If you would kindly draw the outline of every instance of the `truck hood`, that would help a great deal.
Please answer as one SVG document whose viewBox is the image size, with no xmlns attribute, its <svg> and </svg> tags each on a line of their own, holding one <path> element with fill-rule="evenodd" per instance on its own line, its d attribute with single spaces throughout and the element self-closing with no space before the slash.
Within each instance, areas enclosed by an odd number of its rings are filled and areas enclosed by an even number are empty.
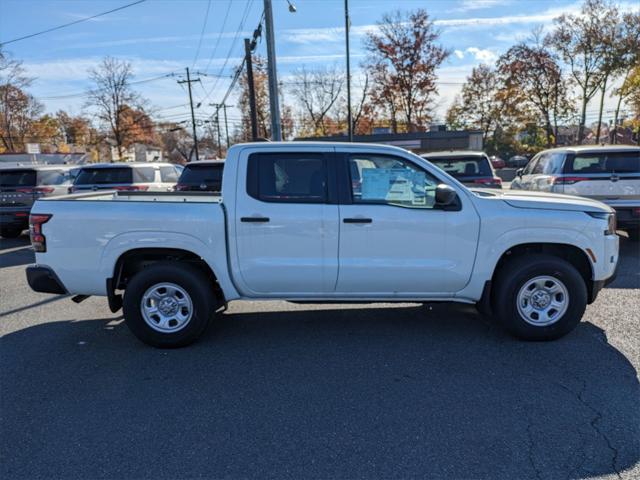
<svg viewBox="0 0 640 480">
<path fill-rule="evenodd" d="M 614 209 L 603 203 L 589 198 L 543 192 L 536 192 L 513 190 L 491 190 L 490 194 L 494 195 L 513 207 L 519 208 L 557 210 L 570 211 L 595 212 L 602 212 L 613 213 Z M 474 191 L 482 196 L 484 192 L 480 192 Z"/>
</svg>

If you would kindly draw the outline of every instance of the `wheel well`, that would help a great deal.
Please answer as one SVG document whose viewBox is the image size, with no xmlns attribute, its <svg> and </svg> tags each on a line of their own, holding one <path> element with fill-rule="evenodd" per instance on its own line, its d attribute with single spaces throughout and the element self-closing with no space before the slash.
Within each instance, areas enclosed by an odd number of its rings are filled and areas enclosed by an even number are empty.
<svg viewBox="0 0 640 480">
<path fill-rule="evenodd" d="M 205 273 L 213 285 L 216 296 L 222 303 L 225 303 L 224 294 L 213 271 L 207 263 L 198 255 L 187 250 L 167 248 L 144 248 L 140 249 L 133 249 L 122 254 L 118 259 L 114 268 L 113 277 L 110 282 L 107 283 L 111 285 L 111 295 L 115 289 L 124 290 L 129 280 L 138 272 L 157 262 L 166 261 L 174 261 L 185 262 L 196 267 Z"/>
<path fill-rule="evenodd" d="M 578 247 L 573 245 L 565 244 L 533 243 L 515 245 L 502 254 L 496 266 L 492 279 L 495 279 L 500 270 L 512 259 L 524 255 L 534 253 L 542 253 L 555 256 L 563 259 L 569 262 L 576 268 L 583 278 L 590 296 L 591 296 L 593 280 L 593 273 L 592 266 L 586 253 Z M 589 298 L 590 303 L 593 299 Z"/>
</svg>

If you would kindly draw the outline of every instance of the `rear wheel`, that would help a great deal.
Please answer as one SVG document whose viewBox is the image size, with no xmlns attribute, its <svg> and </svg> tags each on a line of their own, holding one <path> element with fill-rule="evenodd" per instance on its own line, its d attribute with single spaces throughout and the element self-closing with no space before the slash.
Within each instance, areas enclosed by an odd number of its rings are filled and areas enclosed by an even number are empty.
<svg viewBox="0 0 640 480">
<path fill-rule="evenodd" d="M 23 229 L 19 227 L 7 227 L 0 229 L 0 236 L 1 236 L 5 238 L 15 238 L 19 237 L 22 233 Z"/>
<path fill-rule="evenodd" d="M 151 346 L 163 348 L 172 348 L 185 346 L 195 341 L 204 331 L 214 311 L 216 303 L 213 287 L 205 274 L 194 266 L 177 262 L 161 262 L 150 266 L 134 275 L 126 287 L 123 304 L 123 310 L 126 323 L 137 338 Z"/>
<path fill-rule="evenodd" d="M 576 268 L 565 260 L 550 255 L 537 254 L 513 259 L 498 272 L 493 297 L 493 309 L 498 319 L 507 331 L 519 338 L 527 340 L 552 340 L 562 337 L 575 328 L 580 321 L 587 305 L 587 289 L 584 280 Z"/>
</svg>

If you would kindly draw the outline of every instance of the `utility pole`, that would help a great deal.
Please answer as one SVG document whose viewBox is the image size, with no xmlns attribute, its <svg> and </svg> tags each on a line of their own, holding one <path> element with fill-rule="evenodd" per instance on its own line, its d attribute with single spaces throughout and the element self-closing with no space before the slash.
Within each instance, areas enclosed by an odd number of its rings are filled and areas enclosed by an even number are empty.
<svg viewBox="0 0 640 480">
<path fill-rule="evenodd" d="M 266 28 L 267 48 L 267 64 L 268 73 L 269 93 L 271 124 L 271 136 L 273 141 L 281 141 L 282 137 L 280 115 L 278 95 L 278 85 L 276 67 L 276 60 L 274 30 L 272 4 L 271 0 L 264 0 L 264 11 Z"/>
<path fill-rule="evenodd" d="M 219 106 L 216 108 L 215 119 L 217 134 L 218 157 L 220 158 L 222 157 L 221 142 L 221 135 L 219 117 Z"/>
<path fill-rule="evenodd" d="M 347 92 L 347 107 L 348 137 L 348 141 L 353 143 L 353 125 L 352 116 L 351 93 L 350 57 L 350 44 L 349 39 L 350 23 L 348 3 L 348 0 L 344 0 L 345 26 L 346 59 L 346 70 Z"/>
<path fill-rule="evenodd" d="M 198 82 L 201 80 L 199 78 L 191 80 L 190 75 L 189 69 L 187 66 L 186 70 L 187 80 L 180 80 L 176 83 L 182 84 L 187 82 L 189 97 L 191 114 L 192 124 L 192 130 L 194 141 L 194 149 L 197 162 L 199 159 L 198 143 L 197 138 L 196 126 L 194 110 L 192 95 L 191 83 Z M 191 159 L 189 157 L 189 162 Z"/>
<path fill-rule="evenodd" d="M 227 111 L 227 107 L 226 103 L 222 104 L 211 103 L 210 106 L 216 107 L 216 118 L 218 115 L 219 109 L 221 108 L 223 109 L 225 125 L 225 132 L 227 150 L 230 146 L 230 143 L 228 125 Z"/>
<path fill-rule="evenodd" d="M 252 63 L 252 42 L 248 39 L 244 39 L 245 49 L 245 60 L 247 71 L 247 80 L 249 97 L 251 128 L 252 141 L 256 141 L 258 137 L 257 118 L 256 103 L 253 72 Z"/>
</svg>

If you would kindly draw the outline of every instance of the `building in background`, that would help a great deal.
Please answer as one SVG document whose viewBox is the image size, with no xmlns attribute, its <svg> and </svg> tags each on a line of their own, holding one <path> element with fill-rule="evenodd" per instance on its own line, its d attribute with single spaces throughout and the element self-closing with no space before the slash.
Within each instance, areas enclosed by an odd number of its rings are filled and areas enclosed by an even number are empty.
<svg viewBox="0 0 640 480">
<path fill-rule="evenodd" d="M 370 135 L 354 135 L 353 142 L 388 144 L 401 147 L 416 153 L 422 153 L 447 150 L 462 150 L 483 151 L 482 132 L 473 130 L 455 131 L 448 131 L 440 126 L 434 126 L 431 131 L 404 133 L 383 133 L 379 130 Z M 296 138 L 295 141 L 349 141 L 345 135 L 334 135 L 336 136 Z"/>
</svg>

